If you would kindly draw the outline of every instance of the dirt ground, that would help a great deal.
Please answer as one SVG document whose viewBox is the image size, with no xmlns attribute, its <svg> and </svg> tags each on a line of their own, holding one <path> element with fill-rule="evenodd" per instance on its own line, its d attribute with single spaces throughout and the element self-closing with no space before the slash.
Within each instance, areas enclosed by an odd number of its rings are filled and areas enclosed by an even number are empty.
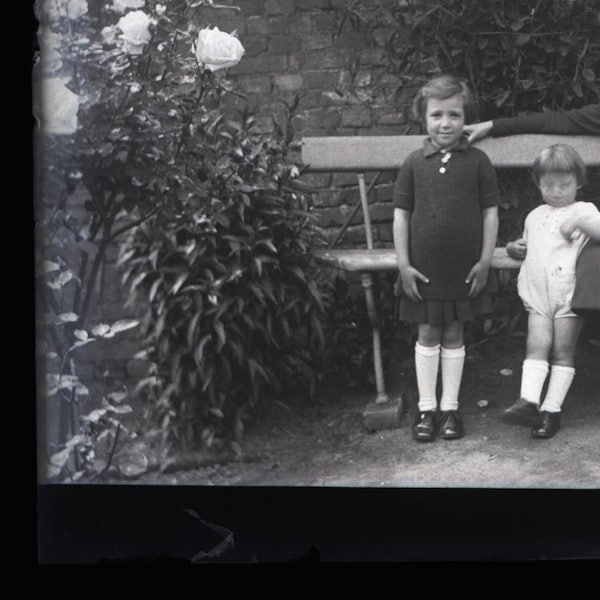
<svg viewBox="0 0 600 600">
<path fill-rule="evenodd" d="M 522 362 L 524 357 L 524 339 L 507 336 L 497 338 L 468 350 L 460 396 L 460 405 L 465 427 L 464 439 L 449 441 L 439 439 L 426 445 L 411 439 L 411 426 L 416 408 L 416 384 L 412 364 L 394 374 L 388 390 L 392 398 L 402 397 L 404 411 L 398 428 L 369 433 L 364 426 L 362 413 L 367 403 L 374 399 L 372 391 L 326 390 L 314 401 L 289 401 L 246 429 L 241 458 L 203 467 L 169 473 L 149 472 L 133 479 L 114 481 L 120 484 L 206 486 L 270 486 L 431 488 L 600 489 L 600 341 L 595 333 L 580 338 L 576 365 L 577 373 L 563 409 L 562 428 L 553 439 L 533 440 L 528 428 L 505 425 L 500 420 L 501 412 L 518 397 Z"/>
</svg>

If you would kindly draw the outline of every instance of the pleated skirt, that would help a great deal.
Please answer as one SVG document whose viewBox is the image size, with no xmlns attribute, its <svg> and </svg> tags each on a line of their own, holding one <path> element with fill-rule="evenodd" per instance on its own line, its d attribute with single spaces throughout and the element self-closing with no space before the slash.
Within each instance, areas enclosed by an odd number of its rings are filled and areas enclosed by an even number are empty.
<svg viewBox="0 0 600 600">
<path fill-rule="evenodd" d="M 444 326 L 456 321 L 470 322 L 478 317 L 491 314 L 493 309 L 493 295 L 488 293 L 481 293 L 478 297 L 454 300 L 423 300 L 419 302 L 415 302 L 405 297 L 397 298 L 397 320 L 413 323 L 425 323 L 438 326 Z"/>
</svg>

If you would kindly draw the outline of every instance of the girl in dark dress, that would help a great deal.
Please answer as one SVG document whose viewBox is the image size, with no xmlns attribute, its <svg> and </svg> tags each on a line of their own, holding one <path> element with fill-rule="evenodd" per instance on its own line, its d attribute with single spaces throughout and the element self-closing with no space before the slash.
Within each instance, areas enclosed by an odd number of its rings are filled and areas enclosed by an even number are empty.
<svg viewBox="0 0 600 600">
<path fill-rule="evenodd" d="M 413 438 L 419 441 L 433 441 L 439 431 L 443 439 L 458 439 L 464 434 L 458 407 L 458 396 L 465 358 L 464 323 L 491 311 L 496 282 L 490 267 L 498 229 L 497 207 L 499 196 L 494 168 L 484 152 L 470 145 L 463 135 L 464 125 L 474 117 L 474 99 L 466 84 L 455 77 L 443 75 L 433 79 L 419 91 L 413 105 L 414 113 L 424 125 L 428 136 L 422 148 L 409 155 L 399 171 L 394 191 L 394 240 L 399 266 L 397 293 L 400 297 L 399 315 L 401 320 L 418 323 L 418 339 L 415 346 L 415 364 L 419 396 L 418 407 L 419 414 L 413 428 Z M 437 379 L 440 368 L 443 390 L 438 412 L 436 393 Z"/>
</svg>

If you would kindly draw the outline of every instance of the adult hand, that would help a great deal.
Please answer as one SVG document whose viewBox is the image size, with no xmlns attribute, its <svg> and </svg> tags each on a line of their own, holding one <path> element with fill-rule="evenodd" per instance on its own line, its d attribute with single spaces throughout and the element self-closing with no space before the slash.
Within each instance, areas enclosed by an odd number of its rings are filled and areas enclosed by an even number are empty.
<svg viewBox="0 0 600 600">
<path fill-rule="evenodd" d="M 491 264 L 478 261 L 471 269 L 466 279 L 466 283 L 471 285 L 468 295 L 470 297 L 475 297 L 482 291 L 486 284 L 488 277 Z"/>
<path fill-rule="evenodd" d="M 425 283 L 429 283 L 429 279 L 415 268 L 409 265 L 410 266 L 402 267 L 399 270 L 403 291 L 412 301 L 417 302 L 422 300 L 422 297 L 418 289 L 417 280 L 419 280 Z"/>
<path fill-rule="evenodd" d="M 467 134 L 469 143 L 472 143 L 479 139 L 486 137 L 491 131 L 493 126 L 492 120 L 473 124 L 465 125 L 463 130 L 465 134 Z"/>
<path fill-rule="evenodd" d="M 521 238 L 513 242 L 508 242 L 506 245 L 507 254 L 512 258 L 519 260 L 523 260 L 525 258 L 527 250 L 527 244 L 525 240 Z"/>
</svg>

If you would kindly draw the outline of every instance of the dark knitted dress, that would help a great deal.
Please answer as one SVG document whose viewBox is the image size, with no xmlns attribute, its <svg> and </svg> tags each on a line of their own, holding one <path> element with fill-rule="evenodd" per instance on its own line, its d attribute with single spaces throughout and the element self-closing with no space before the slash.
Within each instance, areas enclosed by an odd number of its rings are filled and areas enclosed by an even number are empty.
<svg viewBox="0 0 600 600">
<path fill-rule="evenodd" d="M 422 148 L 410 154 L 399 171 L 394 190 L 393 206 L 411 212 L 409 250 L 410 263 L 429 279 L 429 283 L 418 282 L 418 289 L 424 301 L 414 302 L 405 296 L 399 278 L 395 292 L 400 297 L 398 317 L 404 321 L 446 325 L 455 320 L 469 321 L 482 314 L 489 314 L 492 309 L 492 294 L 498 289 L 495 274 L 491 270 L 485 289 L 475 298 L 467 297 L 471 285 L 465 283 L 468 273 L 481 256 L 483 225 L 483 209 L 497 205 L 499 198 L 495 171 L 487 155 L 482 151 L 469 145 L 464 137 L 456 148 L 452 148 L 450 160 L 442 164 L 443 154 L 426 139 Z"/>
</svg>

